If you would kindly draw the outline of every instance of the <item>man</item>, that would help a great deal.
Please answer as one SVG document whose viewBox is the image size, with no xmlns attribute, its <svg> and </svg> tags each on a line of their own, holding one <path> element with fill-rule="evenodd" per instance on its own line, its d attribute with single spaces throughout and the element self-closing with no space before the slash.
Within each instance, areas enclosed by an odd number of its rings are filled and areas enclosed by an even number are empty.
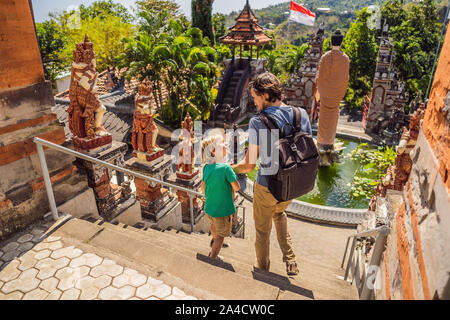
<svg viewBox="0 0 450 320">
<path fill-rule="evenodd" d="M 272 219 L 276 229 L 278 241 L 283 254 L 283 260 L 286 264 L 287 275 L 297 275 L 299 272 L 295 257 L 287 224 L 287 217 L 284 211 L 292 201 L 278 202 L 268 189 L 269 174 L 273 174 L 264 169 L 270 167 L 271 163 L 260 164 L 254 188 L 253 210 L 256 232 L 255 246 L 257 261 L 257 267 L 266 270 L 270 269 L 269 250 Z M 258 111 L 267 113 L 276 123 L 278 128 L 283 128 L 288 136 L 292 132 L 293 118 L 293 108 L 283 104 L 281 100 L 282 89 L 280 82 L 273 74 L 267 72 L 257 76 L 249 85 L 251 95 Z M 249 147 L 244 160 L 239 164 L 232 166 L 236 174 L 248 173 L 254 169 L 261 150 L 262 154 L 268 154 L 266 148 L 270 148 L 265 140 L 269 134 L 269 130 L 257 115 L 251 118 L 249 125 Z M 312 134 L 308 116 L 305 110 L 301 109 L 301 130 Z M 274 156 L 278 156 L 278 152 L 270 158 L 274 161 Z"/>
<path fill-rule="evenodd" d="M 318 149 L 323 151 L 330 150 L 334 150 L 334 143 L 339 115 L 339 106 L 340 102 L 344 97 L 348 86 L 349 76 L 349 57 L 339 49 L 344 37 L 338 28 L 332 35 L 331 40 L 332 50 L 324 54 L 321 59 L 319 65 L 316 81 L 320 96 L 320 105 L 319 122 L 317 142 L 318 142 Z"/>
</svg>

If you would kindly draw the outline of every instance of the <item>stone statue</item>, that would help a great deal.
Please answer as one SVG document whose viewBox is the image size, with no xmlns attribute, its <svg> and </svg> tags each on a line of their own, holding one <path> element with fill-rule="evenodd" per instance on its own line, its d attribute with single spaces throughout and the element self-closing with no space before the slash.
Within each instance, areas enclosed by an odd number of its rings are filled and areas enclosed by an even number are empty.
<svg viewBox="0 0 450 320">
<path fill-rule="evenodd" d="M 138 88 L 138 92 L 135 97 L 135 108 L 132 135 L 132 140 L 133 150 L 150 154 L 160 150 L 159 146 L 155 143 L 158 135 L 158 129 L 154 121 L 155 110 L 151 105 L 151 97 L 152 89 L 150 81 L 146 78 Z"/>
<path fill-rule="evenodd" d="M 339 105 L 347 90 L 349 78 L 349 57 L 339 49 L 344 38 L 340 30 L 336 30 L 331 37 L 332 50 L 323 55 L 320 61 L 317 76 L 317 87 L 320 94 L 320 106 L 318 132 L 318 137 L 317 139 L 319 152 L 325 152 L 334 149 L 334 143 L 339 115 Z"/>
<path fill-rule="evenodd" d="M 76 44 L 76 48 L 73 52 L 73 56 L 74 60 L 72 65 L 71 78 L 71 82 L 69 92 L 70 104 L 67 110 L 69 117 L 69 127 L 71 131 L 76 137 L 92 139 L 98 136 L 107 135 L 106 131 L 102 126 L 102 119 L 106 109 L 99 100 L 96 87 L 98 75 L 96 68 L 96 61 L 92 43 L 86 34 L 84 42 Z"/>
<path fill-rule="evenodd" d="M 181 141 L 180 146 L 179 157 L 177 163 L 177 169 L 176 167 L 177 173 L 181 167 L 181 172 L 186 173 L 193 174 L 194 158 L 195 156 L 193 142 L 194 144 L 194 139 L 193 122 L 189 112 L 182 123 L 182 133 L 179 137 Z"/>
<path fill-rule="evenodd" d="M 418 133 L 420 130 L 420 121 L 424 118 L 425 110 L 423 103 L 420 108 L 411 116 L 410 129 L 408 130 L 404 128 L 399 144 L 397 148 L 397 153 L 394 165 L 388 167 L 387 171 L 385 176 L 381 178 L 381 183 L 377 185 L 376 192 L 377 196 L 385 197 L 388 189 L 401 191 L 408 180 L 413 164 L 410 154 L 416 144 L 418 137 Z M 369 206 L 372 211 L 376 206 L 376 199 L 373 198 Z"/>
</svg>

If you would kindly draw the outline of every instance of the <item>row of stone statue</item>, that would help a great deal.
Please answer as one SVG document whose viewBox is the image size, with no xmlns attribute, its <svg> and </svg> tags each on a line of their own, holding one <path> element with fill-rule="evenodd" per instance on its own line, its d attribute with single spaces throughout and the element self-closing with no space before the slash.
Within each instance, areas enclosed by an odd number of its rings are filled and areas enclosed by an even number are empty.
<svg viewBox="0 0 450 320">
<path fill-rule="evenodd" d="M 112 162 L 117 165 L 123 165 L 128 169 L 162 180 L 167 180 L 174 184 L 178 184 L 195 190 L 199 185 L 198 170 L 194 166 L 194 142 L 193 122 L 191 117 L 188 113 L 181 125 L 183 132 L 180 138 L 180 149 L 177 161 L 176 174 L 172 175 L 172 156 L 166 155 L 164 150 L 157 145 L 158 127 L 155 121 L 156 109 L 153 104 L 151 83 L 146 77 L 139 86 L 134 100 L 135 104 L 132 133 L 133 158 L 124 162 L 123 157 L 128 147 L 123 143 L 112 141 L 112 135 L 106 131 L 102 124 L 104 114 L 106 109 L 99 99 L 97 89 L 98 74 L 96 70 L 96 59 L 92 43 L 86 34 L 84 41 L 76 45 L 74 52 L 69 93 L 70 104 L 67 110 L 69 117 L 69 128 L 73 135 L 72 141 L 76 150 L 105 161 Z M 111 173 L 106 169 L 85 161 L 82 165 L 86 168 L 89 184 L 94 191 L 100 215 L 107 220 L 114 218 L 116 209 L 129 201 L 131 191 L 129 183 L 118 177 L 117 185 L 113 183 Z M 142 217 L 157 220 L 175 205 L 176 201 L 171 193 L 159 184 L 136 178 L 136 197 L 140 204 Z M 190 206 L 190 197 L 186 192 L 178 191 L 177 195 L 182 207 L 183 221 L 189 216 Z M 196 216 L 201 210 L 201 202 L 197 197 L 192 200 Z"/>
<path fill-rule="evenodd" d="M 109 135 L 102 125 L 102 120 L 106 109 L 101 102 L 98 96 L 97 89 L 98 74 L 96 70 L 96 59 L 92 43 L 86 34 L 84 41 L 76 45 L 76 49 L 73 52 L 73 60 L 71 75 L 71 82 L 69 92 L 70 104 L 67 110 L 69 117 L 69 128 L 73 135 L 75 140 L 83 139 L 88 149 L 93 149 L 101 146 L 96 140 Z M 151 155 L 162 150 L 157 144 L 158 129 L 154 119 L 157 110 L 152 106 L 152 87 L 150 82 L 147 77 L 138 87 L 138 91 L 135 97 L 135 107 L 132 134 L 132 145 L 136 156 L 143 154 Z M 182 144 L 192 144 L 194 138 L 192 120 L 189 113 L 182 124 L 182 128 L 189 133 L 189 137 L 182 136 Z M 179 166 L 185 172 L 192 172 L 192 166 L 187 163 L 193 163 L 187 158 L 192 156 L 181 151 L 181 158 L 187 160 L 179 162 Z M 111 141 L 103 139 L 106 143 Z"/>
</svg>

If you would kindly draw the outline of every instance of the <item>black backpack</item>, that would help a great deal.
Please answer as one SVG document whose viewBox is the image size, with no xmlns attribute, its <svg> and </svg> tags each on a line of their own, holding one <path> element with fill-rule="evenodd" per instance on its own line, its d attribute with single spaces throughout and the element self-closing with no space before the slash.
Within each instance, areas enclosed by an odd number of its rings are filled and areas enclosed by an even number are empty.
<svg viewBox="0 0 450 320">
<path fill-rule="evenodd" d="M 319 162 L 319 153 L 312 137 L 309 133 L 301 131 L 301 111 L 297 108 L 292 106 L 293 114 L 293 129 L 290 135 L 285 135 L 284 126 L 279 134 L 279 169 L 277 174 L 269 176 L 269 180 L 268 187 L 273 196 L 280 202 L 292 200 L 309 192 L 314 188 Z M 271 116 L 261 111 L 259 117 L 264 124 L 271 130 L 279 129 Z M 269 140 L 268 146 L 271 145 Z"/>
</svg>

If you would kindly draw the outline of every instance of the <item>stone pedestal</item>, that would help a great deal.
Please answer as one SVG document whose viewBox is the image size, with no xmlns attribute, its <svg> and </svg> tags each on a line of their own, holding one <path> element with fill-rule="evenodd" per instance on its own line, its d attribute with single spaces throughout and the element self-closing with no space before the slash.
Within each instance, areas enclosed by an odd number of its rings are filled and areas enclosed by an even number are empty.
<svg viewBox="0 0 450 320">
<path fill-rule="evenodd" d="M 161 184 L 154 183 L 140 178 L 135 178 L 136 194 L 141 206 L 142 217 L 152 222 L 158 222 L 169 212 L 175 207 L 178 202 L 169 190 L 161 186 Z M 163 153 L 162 155 L 155 158 L 155 154 L 149 155 L 153 160 L 150 162 L 136 158 L 132 158 L 125 163 L 126 168 L 140 173 L 147 176 L 160 180 L 164 180 L 165 177 L 169 176 L 171 172 L 172 157 Z"/>
<path fill-rule="evenodd" d="M 201 180 L 198 169 L 194 169 L 192 174 L 178 172 L 170 176 L 167 180 L 169 183 L 177 185 L 191 190 L 199 193 L 200 188 Z M 181 203 L 183 223 L 191 223 L 190 206 L 190 198 L 188 193 L 180 190 L 176 192 L 178 199 Z M 193 209 L 194 225 L 199 222 L 199 221 L 204 214 L 203 207 L 203 201 L 199 199 L 196 195 L 193 199 Z"/>
<path fill-rule="evenodd" d="M 105 134 L 107 135 L 97 137 L 92 139 L 74 137 L 73 139 L 74 149 L 79 152 L 86 154 L 90 156 L 94 156 L 102 152 L 111 148 L 112 144 L 112 134 Z"/>
<path fill-rule="evenodd" d="M 98 211 L 101 217 L 106 221 L 110 221 L 130 207 L 136 202 L 134 198 L 131 194 L 130 182 L 123 182 L 120 186 L 111 182 L 112 172 L 108 168 L 78 158 L 77 162 L 79 169 L 85 171 L 88 178 L 88 185 L 93 189 L 97 204 Z M 115 165 L 122 166 L 124 162 L 124 156 L 128 148 L 125 143 L 114 141 L 110 144 L 102 145 L 98 143 L 98 138 L 90 140 L 97 140 L 94 142 L 86 140 L 86 146 L 92 146 L 97 143 L 96 148 L 90 149 L 82 149 L 76 148 L 76 150 L 85 153 L 100 160 L 108 162 Z M 108 141 L 106 138 L 104 141 Z"/>
</svg>

